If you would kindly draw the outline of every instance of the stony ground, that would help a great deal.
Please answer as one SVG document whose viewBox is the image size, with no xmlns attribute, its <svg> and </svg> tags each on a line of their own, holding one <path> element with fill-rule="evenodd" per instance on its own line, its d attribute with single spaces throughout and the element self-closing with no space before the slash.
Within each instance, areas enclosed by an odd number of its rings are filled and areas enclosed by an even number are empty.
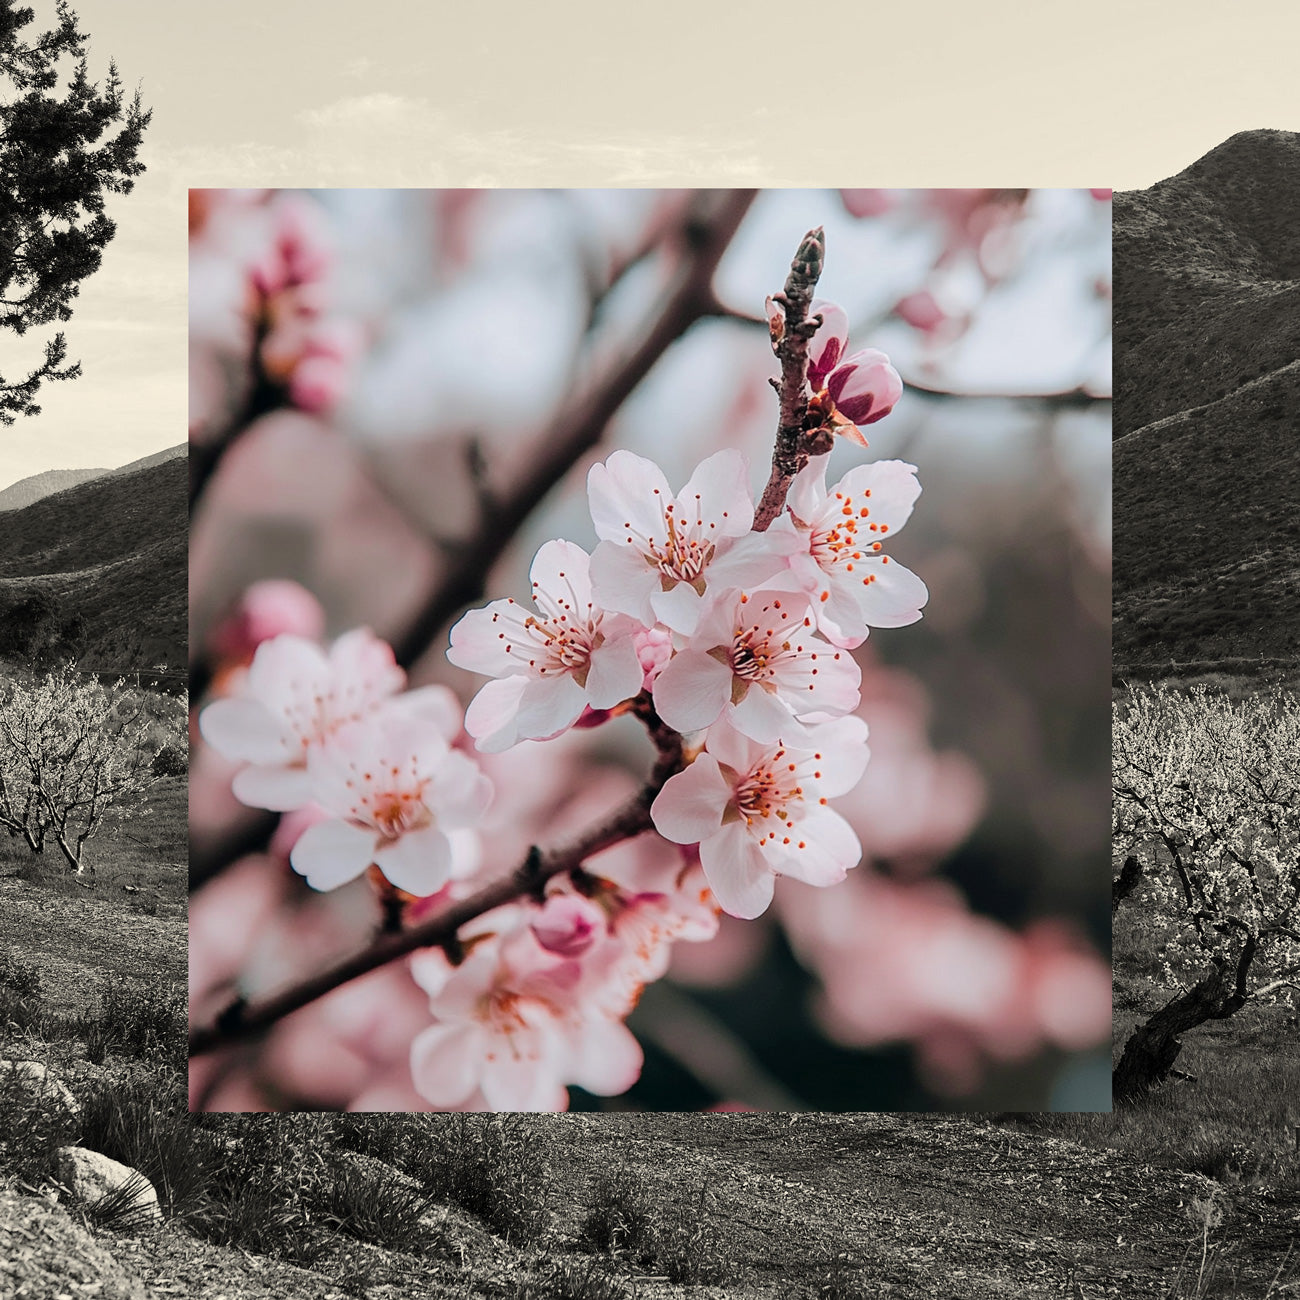
<svg viewBox="0 0 1300 1300">
<path fill-rule="evenodd" d="M 575 1235 L 598 1175 L 627 1165 L 665 1196 L 689 1194 L 723 1265 L 717 1282 L 677 1286 L 627 1259 L 614 1263 L 642 1300 L 769 1300 L 798 1295 L 915 1297 L 919 1300 L 1002 1300 L 1006 1297 L 1161 1297 L 1192 1294 L 1206 1213 L 1211 1217 L 1223 1295 L 1300 1297 L 1300 1194 L 1221 1186 L 1207 1177 L 1155 1169 L 1065 1141 L 961 1117 L 863 1116 L 789 1117 L 760 1115 L 538 1116 L 553 1144 L 549 1174 L 555 1210 L 551 1227 L 535 1247 L 512 1249 L 461 1210 L 439 1210 L 430 1218 L 431 1244 L 421 1255 L 384 1250 L 345 1239 L 308 1269 L 201 1242 L 170 1225 L 147 1237 L 118 1239 L 102 1234 L 93 1243 L 114 1262 L 103 1264 L 104 1295 L 129 1295 L 133 1279 L 149 1294 L 193 1297 L 197 1300 L 312 1300 L 564 1296 L 550 1284 L 557 1260 L 585 1259 Z M 32 1200 L 0 1199 L 0 1221 L 26 1227 Z M 80 1295 L 67 1277 L 55 1289 L 19 1291 L 24 1296 Z M 1180 1264 L 1192 1282 L 1173 1290 Z"/>
</svg>

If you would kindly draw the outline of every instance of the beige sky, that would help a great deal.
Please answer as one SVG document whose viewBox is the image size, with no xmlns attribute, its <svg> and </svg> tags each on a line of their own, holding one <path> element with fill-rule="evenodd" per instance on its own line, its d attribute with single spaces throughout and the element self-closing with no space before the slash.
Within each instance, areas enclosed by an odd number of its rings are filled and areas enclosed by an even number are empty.
<svg viewBox="0 0 1300 1300">
<path fill-rule="evenodd" d="M 113 208 L 120 230 L 67 329 L 71 354 L 83 360 L 84 378 L 46 391 L 43 414 L 0 433 L 0 486 L 52 466 L 116 465 L 185 439 L 185 189 L 190 183 L 359 185 L 588 184 L 1104 185 L 1134 189 L 1176 172 L 1239 129 L 1300 129 L 1292 56 L 1300 44 L 1300 8 L 1290 0 L 1245 0 L 1233 6 L 1199 0 L 1114 0 L 1071 6 L 1010 0 L 874 5 L 867 0 L 827 0 L 819 6 L 662 0 L 638 6 L 583 0 L 540 5 L 527 0 L 413 4 L 408 1 L 256 0 L 73 0 L 100 67 L 113 54 L 129 85 L 139 80 L 156 115 L 147 142 L 148 175 Z"/>
</svg>

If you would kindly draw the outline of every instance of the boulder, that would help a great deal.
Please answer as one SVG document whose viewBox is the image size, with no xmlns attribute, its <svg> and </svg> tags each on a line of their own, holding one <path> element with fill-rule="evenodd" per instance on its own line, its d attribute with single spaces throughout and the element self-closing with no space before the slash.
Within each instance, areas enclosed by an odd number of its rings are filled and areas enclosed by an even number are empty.
<svg viewBox="0 0 1300 1300">
<path fill-rule="evenodd" d="M 148 1179 L 137 1171 L 102 1154 L 82 1147 L 69 1146 L 60 1148 L 56 1154 L 56 1177 L 76 1201 L 89 1206 L 133 1182 L 136 1186 L 130 1201 L 132 1208 L 131 1227 L 160 1222 L 161 1215 L 156 1191 Z"/>
<path fill-rule="evenodd" d="M 15 1084 L 32 1095 L 47 1097 L 54 1101 L 73 1119 L 80 1115 L 80 1106 L 66 1087 L 42 1064 L 32 1061 L 0 1060 L 0 1094 Z"/>
</svg>

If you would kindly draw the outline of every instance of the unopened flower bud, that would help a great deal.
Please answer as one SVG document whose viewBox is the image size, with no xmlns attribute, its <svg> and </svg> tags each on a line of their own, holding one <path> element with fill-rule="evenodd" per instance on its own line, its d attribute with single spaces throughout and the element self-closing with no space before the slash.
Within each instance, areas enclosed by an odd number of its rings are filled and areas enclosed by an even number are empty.
<svg viewBox="0 0 1300 1300">
<path fill-rule="evenodd" d="M 874 349 L 865 349 L 850 356 L 829 375 L 826 386 L 840 414 L 857 426 L 873 423 L 889 414 L 901 396 L 903 389 L 901 378 L 884 353 Z"/>
<path fill-rule="evenodd" d="M 531 924 L 533 935 L 544 949 L 559 956 L 576 957 L 587 951 L 605 927 L 605 915 L 596 904 L 579 895 L 563 893 L 551 895 Z"/>
</svg>

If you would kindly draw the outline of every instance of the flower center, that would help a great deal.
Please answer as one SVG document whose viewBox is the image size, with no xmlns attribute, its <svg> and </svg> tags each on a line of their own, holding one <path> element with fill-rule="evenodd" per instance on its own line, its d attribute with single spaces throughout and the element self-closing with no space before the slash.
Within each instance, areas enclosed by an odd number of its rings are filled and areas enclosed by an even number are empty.
<svg viewBox="0 0 1300 1300">
<path fill-rule="evenodd" d="M 714 557 L 716 546 L 708 537 L 708 530 L 716 529 L 716 524 L 697 518 L 693 523 L 681 513 L 677 503 L 669 502 L 663 506 L 664 535 L 662 539 L 654 535 L 638 538 L 630 531 L 628 541 L 637 546 L 648 564 L 670 582 L 695 583 Z"/>
</svg>

